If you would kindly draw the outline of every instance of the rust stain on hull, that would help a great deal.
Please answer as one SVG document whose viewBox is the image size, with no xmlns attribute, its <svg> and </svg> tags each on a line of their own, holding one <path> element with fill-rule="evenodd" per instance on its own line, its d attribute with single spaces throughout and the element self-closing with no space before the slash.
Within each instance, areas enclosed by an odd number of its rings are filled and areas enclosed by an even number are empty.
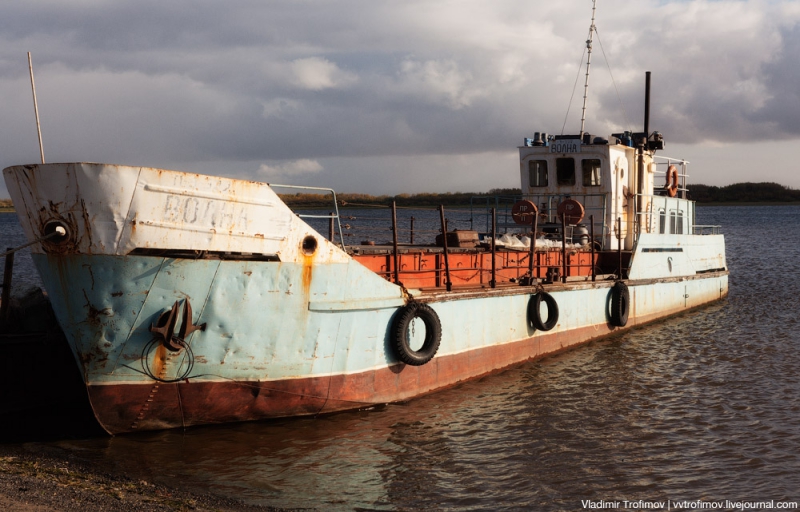
<svg viewBox="0 0 800 512">
<path fill-rule="evenodd" d="M 165 364 L 167 355 L 166 348 L 163 344 L 159 343 L 156 348 L 151 367 L 152 374 L 160 378 L 164 378 L 163 374 L 165 369 Z"/>
<path fill-rule="evenodd" d="M 503 369 L 566 350 L 632 327 L 664 318 L 664 312 L 630 322 L 626 328 L 616 328 L 608 324 L 589 326 L 567 332 L 539 335 L 505 345 L 503 352 L 491 347 L 436 358 L 424 366 L 399 365 L 361 373 L 265 382 L 253 381 L 194 381 L 155 385 L 151 384 L 90 385 L 87 390 L 98 421 L 111 434 L 142 430 L 183 427 L 203 424 L 248 421 L 270 418 L 313 415 L 356 409 L 372 405 L 401 401 L 455 385 L 466 380 L 498 372 Z M 679 308 L 665 315 L 683 313 L 688 309 Z M 142 404 L 146 404 L 145 415 Z"/>
<path fill-rule="evenodd" d="M 302 288 L 305 295 L 309 296 L 310 292 L 310 288 L 312 279 L 312 271 L 314 263 L 313 255 L 303 255 L 302 285 Z"/>
</svg>

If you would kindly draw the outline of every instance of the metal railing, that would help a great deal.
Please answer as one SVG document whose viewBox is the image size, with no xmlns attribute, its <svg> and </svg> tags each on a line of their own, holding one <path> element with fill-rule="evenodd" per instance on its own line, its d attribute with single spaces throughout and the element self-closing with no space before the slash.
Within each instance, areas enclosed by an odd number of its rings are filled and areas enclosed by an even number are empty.
<svg viewBox="0 0 800 512">
<path fill-rule="evenodd" d="M 637 237 L 639 233 L 671 234 L 691 234 L 698 235 L 721 234 L 721 225 L 700 225 L 694 224 L 695 216 L 695 203 L 689 199 L 656 195 L 637 195 L 637 201 L 646 205 L 644 211 L 638 213 L 638 223 L 636 231 Z"/>
<path fill-rule="evenodd" d="M 697 235 L 716 235 L 721 234 L 721 225 L 692 225 L 692 234 Z"/>
<path fill-rule="evenodd" d="M 670 165 L 675 165 L 678 171 L 678 177 L 679 181 L 678 186 L 678 195 L 683 199 L 685 199 L 688 191 L 687 184 L 687 179 L 689 175 L 687 170 L 688 168 L 689 161 L 682 159 L 673 158 L 665 156 L 655 155 L 653 159 L 662 161 L 655 161 L 656 167 L 655 174 L 660 174 L 666 176 Z M 659 170 L 660 166 L 664 170 Z"/>
<path fill-rule="evenodd" d="M 279 188 L 301 190 L 312 190 L 330 193 L 332 197 L 333 207 L 334 211 L 326 215 L 306 214 L 295 213 L 301 218 L 330 219 L 331 224 L 335 223 L 338 228 L 342 250 L 346 251 L 346 247 L 344 243 L 344 239 L 335 191 L 329 188 L 306 186 L 276 184 L 270 183 L 269 186 L 274 189 Z M 330 236 L 331 242 L 333 242 L 333 236 Z M 331 227 L 331 233 L 333 230 L 331 225 Z"/>
<path fill-rule="evenodd" d="M 639 212 L 637 217 L 636 236 L 640 233 L 673 234 L 690 233 L 689 226 L 693 225 L 694 212 L 693 207 L 693 202 L 683 198 L 654 195 L 637 194 L 636 199 L 638 203 L 644 207 L 643 211 Z"/>
<path fill-rule="evenodd" d="M 526 194 L 518 196 L 475 196 L 470 199 L 471 229 L 488 233 L 490 229 L 491 209 L 495 207 L 497 219 L 496 227 L 503 233 L 508 233 L 511 229 L 518 230 L 525 228 L 513 221 L 511 213 L 514 203 L 522 199 L 530 200 L 538 207 L 540 219 L 551 224 L 558 224 L 560 221 L 557 214 L 558 204 L 569 198 L 577 200 L 585 207 L 584 219 L 594 218 L 594 222 L 591 227 L 595 232 L 598 238 L 604 240 L 608 233 L 609 229 L 606 225 L 606 217 L 608 210 L 608 193 L 599 193 L 597 194 Z M 561 235 L 556 235 L 552 238 L 557 238 Z"/>
<path fill-rule="evenodd" d="M 444 287 L 450 292 L 455 279 L 467 284 L 474 283 L 477 276 L 480 283 L 487 283 L 493 288 L 497 286 L 498 276 L 503 275 L 506 282 L 532 286 L 544 279 L 548 282 L 560 281 L 566 282 L 568 277 L 581 276 L 596 280 L 597 260 L 594 244 L 590 243 L 576 248 L 566 236 L 565 215 L 561 219 L 560 247 L 543 247 L 536 243 L 536 237 L 531 238 L 531 244 L 523 249 L 500 251 L 496 242 L 500 234 L 497 228 L 497 210 L 492 208 L 490 214 L 492 220 L 488 234 L 489 242 L 485 244 L 486 250 L 473 253 L 472 265 L 453 267 L 451 258 L 460 256 L 449 247 L 448 238 L 445 234 L 438 242 L 439 248 L 431 267 L 420 269 L 404 269 L 397 234 L 396 206 L 392 204 L 391 209 L 393 238 L 391 252 L 386 254 L 386 263 L 376 273 L 403 286 L 403 277 L 411 277 L 421 274 L 435 274 L 436 287 Z M 449 233 L 444 206 L 438 208 L 439 218 L 439 233 Z M 530 228 L 532 233 L 541 234 L 535 222 Z M 590 231 L 586 238 L 593 238 L 594 232 Z M 468 272 L 470 276 L 464 277 L 464 272 Z M 588 263 L 583 261 L 590 256 Z M 488 274 L 489 280 L 483 279 Z"/>
</svg>

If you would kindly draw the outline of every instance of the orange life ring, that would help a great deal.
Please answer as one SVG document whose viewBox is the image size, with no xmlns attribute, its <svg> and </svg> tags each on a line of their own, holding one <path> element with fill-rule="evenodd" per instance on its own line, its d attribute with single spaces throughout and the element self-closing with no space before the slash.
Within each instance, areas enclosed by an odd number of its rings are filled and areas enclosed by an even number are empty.
<svg viewBox="0 0 800 512">
<path fill-rule="evenodd" d="M 515 223 L 522 225 L 532 225 L 535 217 L 538 212 L 536 205 L 531 201 L 522 199 L 516 202 L 515 203 L 512 208 L 512 217 Z"/>
<path fill-rule="evenodd" d="M 559 219 L 563 216 L 565 217 L 566 224 L 571 225 L 577 225 L 583 219 L 585 212 L 585 208 L 579 201 L 572 199 L 566 199 L 560 203 L 557 208 Z"/>
<path fill-rule="evenodd" d="M 679 182 L 679 177 L 677 167 L 674 165 L 670 165 L 667 170 L 666 179 L 665 189 L 666 189 L 669 197 L 674 197 L 677 195 Z"/>
</svg>

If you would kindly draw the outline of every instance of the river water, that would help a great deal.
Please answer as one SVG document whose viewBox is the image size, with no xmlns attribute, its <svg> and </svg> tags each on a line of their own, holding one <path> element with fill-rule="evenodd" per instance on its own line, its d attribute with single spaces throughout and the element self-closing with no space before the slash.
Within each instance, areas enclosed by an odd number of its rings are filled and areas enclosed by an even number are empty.
<svg viewBox="0 0 800 512">
<path fill-rule="evenodd" d="M 800 501 L 800 340 L 797 303 L 800 292 L 800 206 L 766 206 L 762 207 L 698 207 L 698 224 L 721 224 L 726 235 L 731 295 L 720 303 L 402 404 L 322 417 L 206 427 L 143 434 L 33 443 L 144 479 L 237 497 L 250 503 L 329 510 L 583 510 L 582 500 L 628 501 L 694 502 L 694 509 L 744 501 Z M 13 216 L 0 215 L 2 245 L 13 245 L 21 234 Z"/>
</svg>

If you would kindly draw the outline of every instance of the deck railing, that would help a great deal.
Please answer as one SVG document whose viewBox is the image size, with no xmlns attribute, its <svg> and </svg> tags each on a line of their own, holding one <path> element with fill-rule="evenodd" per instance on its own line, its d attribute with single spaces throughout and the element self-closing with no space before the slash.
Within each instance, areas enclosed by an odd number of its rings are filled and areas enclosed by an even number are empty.
<svg viewBox="0 0 800 512">
<path fill-rule="evenodd" d="M 494 243 L 501 235 L 498 225 L 496 210 L 490 212 L 490 218 L 494 219 L 480 244 L 484 250 L 474 250 L 463 247 L 453 247 L 442 233 L 453 233 L 453 227 L 468 228 L 474 223 L 474 217 L 464 210 L 439 208 L 398 208 L 394 202 L 391 206 L 357 205 L 362 211 L 341 214 L 343 236 L 351 236 L 350 253 L 377 273 L 398 284 L 412 283 L 409 287 L 414 288 L 422 286 L 414 283 L 428 282 L 450 290 L 454 284 L 488 284 L 493 288 L 500 282 L 534 285 L 544 279 L 551 281 L 566 281 L 568 277 L 580 276 L 587 278 L 597 275 L 595 247 L 587 242 L 583 247 L 575 246 L 568 230 L 562 227 L 557 246 L 543 247 L 541 241 L 538 245 L 506 250 Z M 539 237 L 545 234 L 533 226 L 528 226 L 526 234 L 532 238 L 534 229 Z M 408 217 L 409 210 L 424 220 L 421 226 L 415 226 L 415 216 Z M 321 219 L 327 216 L 302 214 L 313 219 Z M 404 219 L 397 218 L 400 211 L 404 213 Z M 527 226 L 516 225 L 522 232 Z M 592 238 L 591 230 L 584 238 Z M 593 220 L 593 216 L 589 216 L 589 225 Z"/>
<path fill-rule="evenodd" d="M 344 243 L 344 238 L 338 208 L 338 202 L 336 198 L 336 194 L 334 190 L 329 188 L 306 186 L 276 184 L 270 183 L 269 186 L 274 189 L 278 188 L 300 190 L 325 192 L 331 194 L 332 203 L 331 206 L 332 211 L 326 215 L 305 213 L 296 213 L 300 218 L 319 219 L 329 219 L 329 239 L 334 242 L 334 226 L 338 227 L 339 236 L 342 249 L 346 251 L 346 247 Z"/>
<path fill-rule="evenodd" d="M 590 218 L 593 219 L 592 225 L 587 227 L 594 232 L 597 240 L 604 240 L 610 231 L 605 221 L 609 206 L 607 192 L 596 194 L 528 194 L 517 196 L 473 196 L 470 201 L 471 229 L 489 231 L 491 215 L 491 208 L 495 208 L 497 219 L 497 229 L 502 233 L 520 230 L 524 227 L 514 222 L 511 213 L 514 203 L 522 199 L 529 200 L 535 204 L 539 212 L 539 223 L 560 224 L 557 213 L 558 205 L 563 201 L 569 198 L 577 200 L 584 206 L 585 210 L 584 220 L 582 224 L 587 225 Z M 552 239 L 560 239 L 561 234 L 553 234 Z M 568 231 L 575 226 L 567 226 Z"/>
<path fill-rule="evenodd" d="M 637 195 L 637 199 L 644 207 L 644 211 L 638 213 L 637 238 L 639 233 L 708 235 L 721 233 L 721 225 L 699 225 L 694 223 L 696 216 L 695 202 L 685 198 L 660 195 Z"/>
<path fill-rule="evenodd" d="M 692 225 L 692 234 L 699 235 L 716 235 L 721 234 L 721 225 Z"/>
<path fill-rule="evenodd" d="M 688 191 L 687 182 L 689 176 L 688 171 L 688 167 L 689 161 L 682 159 L 673 158 L 665 156 L 655 155 L 654 158 L 656 166 L 655 174 L 664 175 L 666 183 L 666 177 L 669 167 L 673 165 L 677 168 L 678 174 L 678 185 L 677 196 L 686 200 Z"/>
</svg>

